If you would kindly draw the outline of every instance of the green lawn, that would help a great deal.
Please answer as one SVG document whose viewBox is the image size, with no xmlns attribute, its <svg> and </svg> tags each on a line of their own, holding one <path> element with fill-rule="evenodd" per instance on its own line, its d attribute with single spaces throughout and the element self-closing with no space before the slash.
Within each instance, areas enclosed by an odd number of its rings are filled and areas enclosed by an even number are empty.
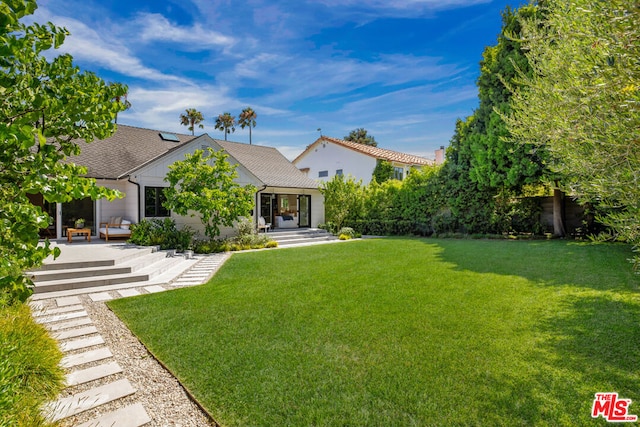
<svg viewBox="0 0 640 427">
<path fill-rule="evenodd" d="M 628 246 L 552 241 L 509 241 L 406 239 L 380 239 L 310 247 L 235 254 L 206 286 L 113 301 L 109 305 L 172 371 L 222 425 L 301 426 L 582 425 L 607 424 L 589 417 L 595 392 L 614 391 L 633 401 L 629 413 L 640 415 L 640 278 L 631 271 Z"/>
</svg>

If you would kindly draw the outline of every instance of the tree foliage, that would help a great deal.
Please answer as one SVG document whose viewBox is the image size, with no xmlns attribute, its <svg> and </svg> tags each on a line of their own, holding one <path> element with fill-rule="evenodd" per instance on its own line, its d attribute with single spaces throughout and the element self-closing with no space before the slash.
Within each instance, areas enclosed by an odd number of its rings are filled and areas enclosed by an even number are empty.
<svg viewBox="0 0 640 427">
<path fill-rule="evenodd" d="M 496 191 L 488 187 L 481 186 L 472 178 L 471 173 L 473 154 L 469 140 L 469 136 L 475 117 L 470 115 L 465 121 L 459 119 L 456 123 L 455 132 L 446 153 L 446 160 L 441 170 L 444 187 L 443 194 L 443 208 L 450 212 L 457 223 L 451 227 L 467 233 L 489 233 L 494 231 L 492 224 L 492 216 L 495 209 L 495 199 Z"/>
<path fill-rule="evenodd" d="M 250 107 L 245 107 L 240 114 L 238 119 L 238 123 L 243 130 L 245 127 L 249 127 L 250 139 L 250 144 L 252 144 L 252 128 L 256 126 L 256 121 L 257 115 L 255 111 Z"/>
<path fill-rule="evenodd" d="M 378 159 L 372 175 L 376 182 L 381 183 L 390 180 L 393 176 L 394 169 L 392 163 L 386 160 Z"/>
<path fill-rule="evenodd" d="M 545 2 L 545 20 L 531 18 L 524 26 L 523 36 L 529 60 L 533 67 L 533 75 L 521 74 L 522 86 L 514 98 L 509 124 L 510 131 L 519 142 L 543 147 L 550 152 L 550 165 L 553 170 L 567 177 L 572 190 L 585 201 L 619 207 L 619 211 L 605 219 L 622 238 L 640 244 L 640 186 L 638 181 L 640 167 L 640 57 L 640 6 L 636 0 L 551 0 Z"/>
<path fill-rule="evenodd" d="M 165 191 L 166 199 L 164 206 L 180 215 L 187 215 L 194 216 L 197 212 L 205 229 L 205 235 L 212 239 L 220 234 L 220 226 L 232 226 L 241 217 L 249 216 L 253 205 L 253 196 L 256 190 L 252 185 L 242 186 L 235 181 L 238 176 L 236 169 L 237 165 L 232 165 L 227 161 L 228 155 L 221 151 L 215 151 L 209 148 L 207 154 L 202 150 L 197 150 L 192 154 L 185 155 L 185 160 L 178 161 L 169 166 L 169 171 L 165 179 L 170 185 Z"/>
<path fill-rule="evenodd" d="M 225 140 L 227 140 L 227 134 L 235 132 L 236 118 L 226 111 L 225 113 L 219 115 L 216 119 L 215 125 L 215 129 L 223 131 Z"/>
<path fill-rule="evenodd" d="M 543 156 L 532 143 L 523 144 L 511 137 L 506 124 L 502 117 L 509 112 L 513 88 L 520 73 L 529 74 L 530 68 L 519 39 L 522 21 L 536 16 L 538 8 L 530 5 L 514 10 L 507 7 L 503 13 L 503 26 L 496 45 L 485 48 L 480 66 L 480 75 L 477 82 L 479 93 L 479 107 L 474 113 L 474 119 L 468 134 L 468 140 L 472 151 L 470 175 L 472 179 L 482 187 L 492 188 L 498 191 L 507 190 L 519 192 L 524 185 L 540 182 L 544 172 Z"/>
<path fill-rule="evenodd" d="M 192 132 L 192 136 L 194 134 L 196 124 L 201 129 L 205 127 L 202 123 L 204 120 L 203 114 L 199 111 L 194 108 L 185 109 L 185 113 L 180 114 L 180 121 L 183 126 L 188 126 L 188 130 Z"/>
<path fill-rule="evenodd" d="M 353 130 L 348 135 L 344 137 L 344 140 L 350 141 L 370 146 L 377 147 L 377 143 L 372 135 L 368 134 L 366 129 L 362 128 L 357 129 Z"/>
<path fill-rule="evenodd" d="M 48 255 L 60 253 L 46 242 L 39 246 L 39 229 L 48 227 L 51 219 L 42 209 L 31 204 L 27 195 L 41 193 L 47 202 L 64 202 L 85 197 L 114 199 L 119 193 L 96 186 L 95 180 L 84 178 L 86 168 L 66 162 L 67 156 L 79 154 L 82 140 L 88 142 L 110 136 L 115 130 L 115 116 L 126 107 L 117 101 L 127 93 L 126 87 L 119 84 L 107 84 L 93 73 L 80 71 L 74 64 L 70 55 L 61 55 L 48 61 L 42 53 L 63 44 L 68 31 L 51 23 L 26 25 L 19 21 L 37 8 L 35 0 L 9 0 L 0 3 L 0 137 L 3 149 L 0 153 L 0 246 L 3 250 L 0 262 L 0 302 L 26 299 L 31 291 L 31 280 L 23 275 L 23 271 L 38 267 Z"/>
<path fill-rule="evenodd" d="M 347 178 L 341 175 L 336 175 L 329 181 L 320 183 L 320 190 L 324 197 L 325 207 L 325 220 L 333 225 L 337 230 L 341 229 L 347 219 L 356 220 L 362 218 L 364 197 L 364 188 L 361 180 L 357 181 L 351 175 Z"/>
</svg>

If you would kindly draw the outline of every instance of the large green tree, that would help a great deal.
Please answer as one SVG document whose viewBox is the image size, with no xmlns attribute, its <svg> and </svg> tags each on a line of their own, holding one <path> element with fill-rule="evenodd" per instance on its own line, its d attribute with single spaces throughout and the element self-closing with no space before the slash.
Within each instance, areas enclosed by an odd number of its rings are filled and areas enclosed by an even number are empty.
<svg viewBox="0 0 640 427">
<path fill-rule="evenodd" d="M 471 116 L 464 120 L 457 120 L 454 134 L 450 141 L 446 154 L 446 160 L 439 172 L 443 184 L 442 197 L 443 205 L 442 209 L 450 213 L 453 218 L 451 226 L 467 233 L 485 233 L 497 231 L 493 227 L 492 220 L 495 207 L 495 191 L 485 186 L 480 186 L 476 181 L 472 179 L 470 171 L 472 167 L 473 153 L 468 139 L 476 116 Z"/>
<path fill-rule="evenodd" d="M 216 118 L 215 125 L 215 129 L 223 131 L 225 140 L 227 140 L 227 134 L 235 132 L 236 118 L 228 112 L 224 112 L 226 113 L 221 114 Z"/>
<path fill-rule="evenodd" d="M 114 199 L 119 193 L 96 186 L 95 180 L 83 177 L 86 168 L 67 162 L 67 156 L 79 154 L 82 143 L 109 137 L 115 130 L 115 116 L 124 109 L 123 103 L 114 101 L 127 93 L 126 87 L 119 84 L 107 84 L 93 73 L 80 71 L 74 64 L 70 55 L 61 55 L 49 60 L 42 53 L 62 44 L 68 31 L 51 23 L 27 25 L 21 22 L 22 18 L 33 13 L 37 6 L 35 0 L 5 0 L 0 3 L 0 138 L 3 148 L 0 152 L 0 246 L 2 253 L 0 260 L 0 303 L 15 300 L 24 300 L 31 292 L 31 280 L 23 275 L 23 271 L 38 267 L 48 255 L 60 253 L 47 243 L 39 244 L 39 229 L 48 227 L 51 220 L 42 209 L 29 203 L 28 195 L 40 193 L 48 202 L 64 202 L 85 197 Z"/>
<path fill-rule="evenodd" d="M 344 137 L 344 140 L 358 143 L 375 147 L 377 147 L 377 143 L 372 135 L 368 134 L 367 130 L 363 128 L 359 128 L 351 131 L 348 135 Z"/>
<path fill-rule="evenodd" d="M 509 123 L 509 130 L 519 142 L 544 147 L 550 154 L 550 165 L 553 170 L 568 177 L 568 182 L 574 192 L 584 200 L 617 208 L 618 212 L 604 219 L 622 238 L 640 244 L 640 125 L 640 6 L 636 0 L 545 0 L 545 21 L 531 18 L 524 26 L 523 36 L 528 58 L 533 67 L 533 75 L 522 74 L 522 86 L 514 98 Z"/>
<path fill-rule="evenodd" d="M 364 213 L 364 194 L 365 188 L 362 184 L 361 180 L 356 181 L 352 176 L 346 178 L 341 175 L 335 175 L 332 180 L 320 183 L 320 190 L 324 197 L 325 207 L 325 220 L 336 229 L 330 231 L 339 231 L 347 220 L 357 220 L 361 219 Z"/>
<path fill-rule="evenodd" d="M 249 216 L 253 205 L 253 197 L 257 189 L 251 185 L 242 186 L 235 181 L 238 176 L 236 165 L 232 165 L 227 161 L 228 155 L 221 151 L 215 151 L 209 148 L 207 154 L 202 150 L 197 150 L 192 154 L 186 154 L 184 160 L 176 162 L 169 166 L 169 171 L 165 179 L 170 185 L 165 191 L 166 201 L 163 205 L 178 214 L 194 216 L 197 212 L 205 229 L 205 235 L 211 239 L 220 235 L 220 226 L 231 226 L 242 217 Z"/>
<path fill-rule="evenodd" d="M 257 115 L 255 111 L 250 107 L 245 107 L 240 114 L 238 119 L 238 123 L 243 130 L 245 127 L 249 127 L 250 141 L 250 146 L 252 143 L 252 128 L 256 126 L 256 121 Z"/>
<path fill-rule="evenodd" d="M 485 48 L 480 66 L 480 75 L 477 82 L 479 95 L 479 107 L 474 113 L 474 120 L 469 132 L 469 141 L 473 153 L 470 172 L 472 179 L 483 187 L 494 188 L 497 192 L 504 189 L 519 192 L 524 185 L 540 182 L 544 170 L 542 157 L 532 144 L 523 144 L 513 139 L 502 116 L 510 111 L 510 103 L 516 79 L 520 73 L 528 74 L 530 69 L 528 62 L 518 38 L 521 32 L 521 21 L 537 15 L 537 6 L 523 6 L 515 11 L 508 7 L 502 12 L 503 26 L 496 45 Z"/>
<path fill-rule="evenodd" d="M 185 109 L 185 113 L 180 114 L 180 121 L 183 126 L 188 126 L 188 130 L 192 132 L 192 135 L 194 135 L 196 125 L 201 129 L 205 127 L 202 123 L 204 120 L 202 113 L 194 108 Z"/>
</svg>

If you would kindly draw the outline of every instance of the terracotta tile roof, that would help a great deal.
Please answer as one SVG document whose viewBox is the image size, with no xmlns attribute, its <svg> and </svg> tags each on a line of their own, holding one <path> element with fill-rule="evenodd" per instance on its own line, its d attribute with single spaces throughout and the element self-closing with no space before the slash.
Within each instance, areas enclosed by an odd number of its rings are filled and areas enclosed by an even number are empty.
<svg viewBox="0 0 640 427">
<path fill-rule="evenodd" d="M 313 180 L 309 178 L 281 154 L 277 149 L 270 147 L 233 142 L 221 140 L 214 140 L 229 154 L 245 167 L 255 176 L 266 185 L 273 187 L 296 188 L 304 188 L 313 189 L 318 188 L 318 184 Z"/>
<path fill-rule="evenodd" d="M 81 155 L 70 157 L 70 161 L 88 168 L 87 177 L 113 179 L 125 177 L 129 172 L 177 147 L 186 143 L 197 137 L 190 135 L 133 127 L 119 124 L 116 132 L 109 138 L 102 140 L 96 140 L 88 144 L 81 143 Z M 162 138 L 159 133 L 164 133 L 176 136 L 179 141 L 169 141 Z"/>
<path fill-rule="evenodd" d="M 293 161 L 295 163 L 314 146 L 324 141 L 330 142 L 375 158 L 385 160 L 392 162 L 401 163 L 409 165 L 431 165 L 435 162 L 426 158 L 418 156 L 381 148 L 330 137 L 326 136 L 322 136 L 312 144 L 301 154 Z"/>
</svg>

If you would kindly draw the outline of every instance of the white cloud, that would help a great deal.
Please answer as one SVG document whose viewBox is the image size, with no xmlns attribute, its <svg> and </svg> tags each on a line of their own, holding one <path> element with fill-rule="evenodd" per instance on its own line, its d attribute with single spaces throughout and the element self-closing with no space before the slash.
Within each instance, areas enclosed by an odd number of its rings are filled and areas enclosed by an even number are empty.
<svg viewBox="0 0 640 427">
<path fill-rule="evenodd" d="M 255 86 L 276 88 L 272 95 L 265 96 L 266 102 L 289 102 L 338 94 L 345 95 L 352 91 L 372 85 L 380 87 L 405 84 L 416 81 L 434 81 L 455 76 L 464 70 L 452 64 L 440 64 L 438 58 L 403 55 L 383 55 L 372 61 L 368 61 L 350 58 L 303 57 L 284 54 L 266 53 L 241 61 L 230 71 L 219 76 L 227 85 L 234 86 L 244 84 L 241 79 L 250 79 Z"/>
<path fill-rule="evenodd" d="M 430 10 L 443 10 L 464 7 L 491 2 L 493 0 L 319 0 L 324 4 L 332 8 L 355 6 L 362 8 L 401 12 L 407 12 L 414 13 L 425 9 Z"/>
<path fill-rule="evenodd" d="M 178 77 L 163 73 L 155 69 L 145 66 L 141 60 L 130 52 L 126 45 L 115 37 L 107 37 L 104 32 L 99 32 L 80 21 L 71 18 L 52 15 L 46 8 L 39 8 L 34 16 L 35 21 L 50 21 L 68 29 L 71 35 L 66 38 L 64 43 L 58 52 L 69 53 L 77 60 L 97 65 L 103 68 L 128 76 L 150 80 L 163 81 L 173 81 L 187 83 L 187 81 Z"/>
<path fill-rule="evenodd" d="M 180 44 L 181 50 L 188 51 L 197 51 L 204 50 L 214 47 L 230 48 L 235 42 L 234 38 L 220 33 L 203 28 L 201 24 L 197 23 L 191 27 L 178 26 L 173 24 L 163 15 L 146 13 L 138 16 L 136 22 L 142 29 L 140 36 L 143 41 L 168 41 Z"/>
</svg>

